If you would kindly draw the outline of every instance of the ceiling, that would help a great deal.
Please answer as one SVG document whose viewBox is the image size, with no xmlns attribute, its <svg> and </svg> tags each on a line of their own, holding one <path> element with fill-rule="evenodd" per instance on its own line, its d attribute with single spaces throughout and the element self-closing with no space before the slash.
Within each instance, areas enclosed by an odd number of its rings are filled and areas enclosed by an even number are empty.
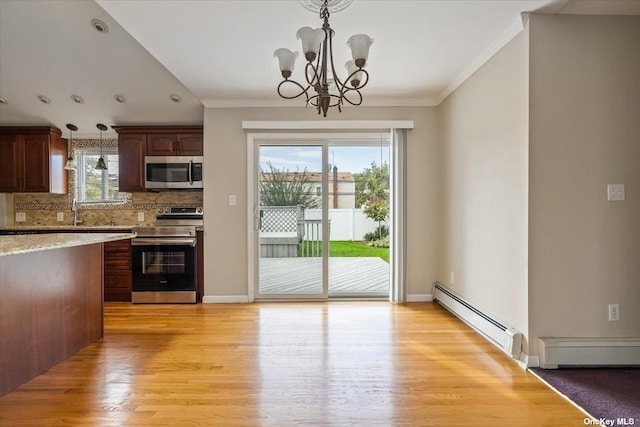
<svg viewBox="0 0 640 427">
<path fill-rule="evenodd" d="M 281 78 L 273 51 L 281 46 L 300 51 L 295 35 L 301 26 L 319 27 L 321 23 L 317 15 L 307 10 L 296 0 L 241 0 L 159 1 L 105 0 L 92 1 L 60 0 L 0 0 L 0 96 L 8 102 L 0 105 L 0 125 L 53 125 L 65 131 L 65 123 L 78 125 L 77 137 L 92 137 L 98 134 L 95 124 L 202 124 L 204 107 L 293 106 L 304 104 L 301 100 L 283 100 L 277 96 L 276 87 Z M 364 90 L 364 105 L 436 105 L 521 29 L 523 12 L 601 14 L 640 14 L 640 0 L 355 0 L 348 8 L 331 15 L 330 22 L 334 32 L 334 54 L 339 71 L 351 56 L 345 43 L 350 34 L 367 33 L 374 39 L 367 68 L 372 80 Z M 109 32 L 99 33 L 90 23 L 96 18 L 107 24 Z M 292 78 L 301 79 L 303 67 L 300 58 Z M 40 94 L 48 97 L 52 103 L 44 104 L 37 99 Z M 126 103 L 117 102 L 113 95 L 124 95 Z M 75 103 L 71 95 L 79 95 L 85 102 Z M 178 103 L 169 98 L 174 94 L 182 99 Z"/>
</svg>

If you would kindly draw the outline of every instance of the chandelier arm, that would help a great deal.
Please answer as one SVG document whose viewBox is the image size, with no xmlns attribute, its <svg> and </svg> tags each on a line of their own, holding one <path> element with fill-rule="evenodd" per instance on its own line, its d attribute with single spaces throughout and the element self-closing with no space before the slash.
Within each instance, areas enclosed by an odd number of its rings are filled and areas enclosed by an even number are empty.
<svg viewBox="0 0 640 427">
<path fill-rule="evenodd" d="M 315 67 L 312 62 L 308 62 L 306 65 L 305 70 L 305 77 L 307 82 L 309 86 L 311 86 L 315 87 L 315 85 L 319 83 L 320 77 L 317 70 L 318 70 L 317 65 Z M 309 78 L 309 74 L 313 76 L 311 80 Z M 309 73 L 309 68 L 310 70 L 311 68 L 312 72 L 313 73 Z"/>
<path fill-rule="evenodd" d="M 294 99 L 299 97 L 303 95 L 305 95 L 307 104 L 309 100 L 308 90 L 310 86 L 307 86 L 307 88 L 305 88 L 299 83 L 293 80 L 285 79 L 287 80 L 284 80 L 278 85 L 277 90 L 279 96 L 285 99 Z M 281 92 L 281 88 L 285 83 L 289 83 L 293 84 L 297 86 L 301 89 L 301 92 L 296 95 L 290 96 L 283 95 Z"/>
<path fill-rule="evenodd" d="M 369 80 L 369 73 L 364 69 L 358 69 L 352 73 L 347 77 L 346 82 L 348 82 L 343 85 L 343 90 L 341 90 L 341 94 L 349 90 L 359 90 L 366 86 L 368 84 Z M 348 84 L 351 82 L 352 77 L 354 77 L 358 72 L 362 72 L 365 76 L 364 83 L 361 82 L 358 87 L 353 86 Z"/>
<path fill-rule="evenodd" d="M 331 66 L 331 70 L 333 75 L 333 78 L 339 93 L 342 93 L 345 87 L 346 87 L 345 83 L 341 81 L 335 68 L 333 56 L 332 40 L 330 38 L 329 43 L 329 50 Z"/>
<path fill-rule="evenodd" d="M 330 95 L 330 99 L 334 99 L 334 103 L 330 104 L 329 107 L 334 107 L 343 104 L 342 99 L 340 96 L 336 95 Z M 314 95 L 310 97 L 309 98 L 308 104 L 317 107 L 320 96 L 321 95 Z"/>
<path fill-rule="evenodd" d="M 363 100 L 363 98 L 361 92 L 357 89 L 348 89 L 341 94 L 341 99 L 354 106 L 358 106 L 362 104 Z M 350 92 L 355 92 L 358 96 L 359 100 L 355 102 L 351 100 L 345 95 Z"/>
</svg>

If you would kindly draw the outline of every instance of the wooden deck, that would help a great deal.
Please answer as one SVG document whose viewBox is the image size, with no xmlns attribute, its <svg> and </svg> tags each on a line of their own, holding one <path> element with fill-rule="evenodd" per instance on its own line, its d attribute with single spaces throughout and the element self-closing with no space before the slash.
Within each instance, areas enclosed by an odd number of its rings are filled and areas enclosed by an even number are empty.
<svg viewBox="0 0 640 427">
<path fill-rule="evenodd" d="M 264 295 L 283 294 L 306 294 L 310 295 L 322 293 L 322 259 L 318 257 L 311 258 L 297 257 L 293 258 L 260 258 L 260 293 Z M 357 294 L 377 296 L 388 295 L 389 291 L 389 264 L 380 258 L 374 257 L 331 257 L 329 261 L 329 295 Z"/>
</svg>

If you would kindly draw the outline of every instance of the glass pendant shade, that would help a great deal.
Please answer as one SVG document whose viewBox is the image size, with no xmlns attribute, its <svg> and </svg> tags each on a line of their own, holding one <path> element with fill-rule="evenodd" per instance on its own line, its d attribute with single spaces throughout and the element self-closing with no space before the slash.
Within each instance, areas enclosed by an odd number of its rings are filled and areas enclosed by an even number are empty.
<svg viewBox="0 0 640 427">
<path fill-rule="evenodd" d="M 100 157 L 98 160 L 94 169 L 97 170 L 107 170 L 107 166 L 106 165 L 103 157 Z"/>
<path fill-rule="evenodd" d="M 364 74 L 356 64 L 354 60 L 349 60 L 345 65 L 348 72 L 348 76 L 351 76 L 351 81 L 350 79 L 352 85 L 357 88 L 363 80 Z"/>
<path fill-rule="evenodd" d="M 72 137 L 73 131 L 77 131 L 78 130 L 77 126 L 76 126 L 72 124 L 68 124 L 66 126 L 68 130 L 69 128 L 70 134 L 70 136 L 68 144 L 68 152 L 69 150 L 68 158 L 64 166 L 65 171 L 66 170 L 76 170 L 77 166 L 75 161 L 73 158 L 71 149 L 72 147 Z"/>
<path fill-rule="evenodd" d="M 67 170 L 76 170 L 77 167 L 76 164 L 75 160 L 70 156 L 69 156 L 64 166 L 64 169 Z"/>
<path fill-rule="evenodd" d="M 288 78 L 292 73 L 294 69 L 296 59 L 298 55 L 297 51 L 292 52 L 288 49 L 284 48 L 279 48 L 274 53 L 274 57 L 277 57 L 279 61 L 280 70 L 284 78 Z"/>
<path fill-rule="evenodd" d="M 313 29 L 309 27 L 303 27 L 298 30 L 296 35 L 297 39 L 301 40 L 303 52 L 307 61 L 311 62 L 315 60 L 319 52 L 321 43 L 325 40 L 325 32 L 322 28 Z"/>
<path fill-rule="evenodd" d="M 107 130 L 107 126 L 99 123 L 95 126 L 100 130 L 100 156 L 98 160 L 94 169 L 99 170 L 107 170 L 107 167 L 104 160 L 102 152 L 103 141 L 103 137 L 102 132 L 106 130 Z"/>
<path fill-rule="evenodd" d="M 369 48 L 373 42 L 372 38 L 365 34 L 358 34 L 352 36 L 348 39 L 347 44 L 350 48 L 352 52 L 352 58 L 359 66 L 364 66 L 364 64 L 368 58 L 369 52 Z M 358 64 L 359 60 L 365 60 L 361 65 Z"/>
</svg>

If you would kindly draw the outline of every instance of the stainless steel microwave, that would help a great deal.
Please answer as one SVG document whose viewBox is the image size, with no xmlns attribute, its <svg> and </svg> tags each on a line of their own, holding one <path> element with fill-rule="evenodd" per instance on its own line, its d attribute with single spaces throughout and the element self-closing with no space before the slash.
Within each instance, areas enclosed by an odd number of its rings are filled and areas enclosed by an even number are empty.
<svg viewBox="0 0 640 427">
<path fill-rule="evenodd" d="M 150 190 L 171 189 L 203 189 L 203 156 L 145 156 L 145 188 Z"/>
</svg>

